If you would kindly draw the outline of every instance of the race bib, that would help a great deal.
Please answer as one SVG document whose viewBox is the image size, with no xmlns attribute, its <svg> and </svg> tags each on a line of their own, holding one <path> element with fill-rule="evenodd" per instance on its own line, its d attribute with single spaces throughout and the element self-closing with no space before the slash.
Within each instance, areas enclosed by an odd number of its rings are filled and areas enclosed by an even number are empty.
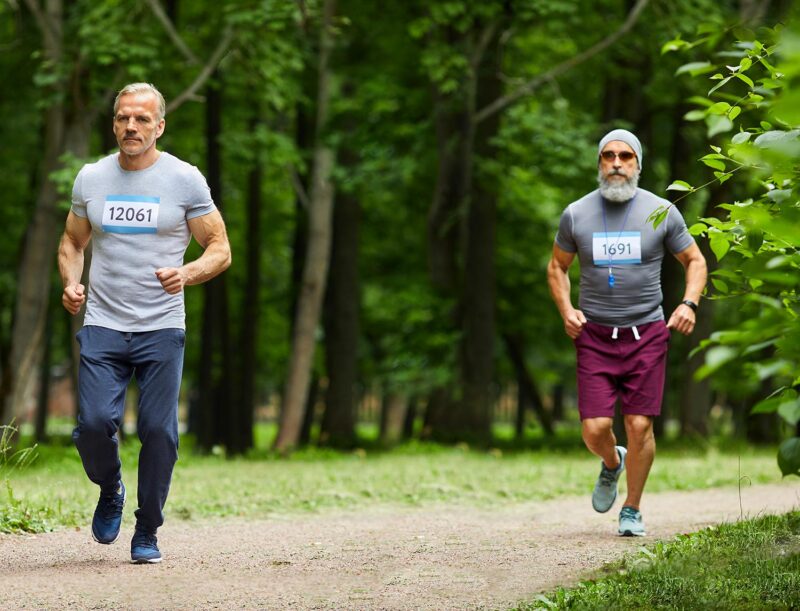
<svg viewBox="0 0 800 611">
<path fill-rule="evenodd" d="M 614 265 L 632 265 L 641 264 L 641 232 L 635 231 L 625 231 L 615 233 L 593 232 L 593 258 L 595 265 L 605 266 Z"/>
<path fill-rule="evenodd" d="M 142 233 L 156 233 L 160 199 L 156 197 L 131 195 L 106 195 L 102 219 L 102 228 L 104 232 L 133 234 Z"/>
</svg>

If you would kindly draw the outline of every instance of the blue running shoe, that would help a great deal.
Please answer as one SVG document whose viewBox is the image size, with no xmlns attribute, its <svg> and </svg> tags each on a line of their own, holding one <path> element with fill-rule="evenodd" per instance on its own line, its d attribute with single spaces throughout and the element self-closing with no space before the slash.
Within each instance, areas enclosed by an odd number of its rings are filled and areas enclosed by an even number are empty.
<svg viewBox="0 0 800 611">
<path fill-rule="evenodd" d="M 629 506 L 623 506 L 619 516 L 619 534 L 622 536 L 643 536 L 646 534 L 641 514 L 637 509 Z"/>
<path fill-rule="evenodd" d="M 592 494 L 592 505 L 596 512 L 604 513 L 608 511 L 613 505 L 617 497 L 617 486 L 619 478 L 625 468 L 625 459 L 627 451 L 625 447 L 615 446 L 620 460 L 619 466 L 615 469 L 608 469 L 601 460 L 601 470 Z"/>
<path fill-rule="evenodd" d="M 118 539 L 122 520 L 123 510 L 126 498 L 126 490 L 124 485 L 121 481 L 116 492 L 109 494 L 104 494 L 101 492 L 92 521 L 92 535 L 95 541 L 102 544 L 112 544 Z"/>
<path fill-rule="evenodd" d="M 157 545 L 157 538 L 154 533 L 150 533 L 138 527 L 137 527 L 131 541 L 131 563 L 137 564 L 158 563 L 162 561 L 162 556 Z"/>
</svg>

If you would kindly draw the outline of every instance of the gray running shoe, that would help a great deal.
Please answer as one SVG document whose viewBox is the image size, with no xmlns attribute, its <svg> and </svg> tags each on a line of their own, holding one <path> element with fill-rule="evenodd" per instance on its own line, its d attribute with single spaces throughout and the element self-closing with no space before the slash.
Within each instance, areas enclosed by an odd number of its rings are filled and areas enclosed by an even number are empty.
<svg viewBox="0 0 800 611">
<path fill-rule="evenodd" d="M 646 534 L 641 514 L 641 512 L 629 506 L 623 506 L 619 516 L 619 534 L 622 536 L 643 536 Z"/>
<path fill-rule="evenodd" d="M 610 510 L 614 503 L 617 497 L 617 486 L 619 478 L 625 468 L 625 459 L 627 451 L 625 447 L 616 446 L 616 450 L 620 459 L 620 465 L 614 470 L 608 469 L 601 460 L 601 470 L 592 494 L 592 505 L 596 512 L 604 513 Z"/>
</svg>

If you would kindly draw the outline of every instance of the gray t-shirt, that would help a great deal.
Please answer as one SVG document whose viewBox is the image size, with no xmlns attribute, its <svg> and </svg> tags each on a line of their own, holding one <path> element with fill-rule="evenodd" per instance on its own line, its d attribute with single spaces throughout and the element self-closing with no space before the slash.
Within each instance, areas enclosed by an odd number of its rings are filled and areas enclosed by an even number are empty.
<svg viewBox="0 0 800 611">
<path fill-rule="evenodd" d="M 174 295 L 166 293 L 155 274 L 156 269 L 164 267 L 179 267 L 192 236 L 186 221 L 216 211 L 205 179 L 197 168 L 162 151 L 155 163 L 144 170 L 126 171 L 120 167 L 116 153 L 82 168 L 74 182 L 71 212 L 90 221 L 92 228 L 92 251 L 87 308 L 84 324 L 101 326 L 124 332 L 137 332 L 171 328 L 185 328 L 184 292 Z"/>
<path fill-rule="evenodd" d="M 579 307 L 589 321 L 610 326 L 628 327 L 664 319 L 661 303 L 663 299 L 660 276 L 665 245 L 673 255 L 679 253 L 695 243 L 680 213 L 670 202 L 642 189 L 638 189 L 634 198 L 627 203 L 605 201 L 597 190 L 570 204 L 562 214 L 555 244 L 565 251 L 578 254 L 580 265 L 580 288 Z M 668 206 L 667 218 L 655 229 L 647 219 L 660 206 Z M 613 287 L 609 280 L 609 268 L 613 275 Z"/>
</svg>

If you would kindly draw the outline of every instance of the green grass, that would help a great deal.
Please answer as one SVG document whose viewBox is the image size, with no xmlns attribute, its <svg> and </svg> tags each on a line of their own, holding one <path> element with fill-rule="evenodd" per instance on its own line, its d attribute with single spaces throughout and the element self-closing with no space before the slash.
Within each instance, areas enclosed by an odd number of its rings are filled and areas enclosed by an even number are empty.
<svg viewBox="0 0 800 611">
<path fill-rule="evenodd" d="M 168 519 L 189 519 L 222 516 L 257 517 L 340 508 L 364 508 L 377 505 L 419 506 L 441 502 L 481 507 L 589 493 L 597 475 L 598 463 L 574 438 L 566 437 L 556 442 L 556 449 L 517 450 L 512 448 L 477 451 L 464 446 L 450 447 L 412 442 L 391 452 L 361 449 L 348 453 L 315 449 L 299 451 L 289 458 L 279 458 L 262 450 L 246 458 L 227 459 L 221 456 L 199 456 L 183 444 L 165 513 Z M 99 490 L 87 480 L 75 449 L 66 443 L 38 447 L 38 457 L 31 466 L 8 474 L 17 514 L 28 518 L 14 522 L 0 518 L 0 531 L 37 531 L 88 524 Z M 747 446 L 723 450 L 707 445 L 666 446 L 659 452 L 648 485 L 648 491 L 703 488 L 738 484 L 740 473 L 754 483 L 779 482 L 774 448 L 760 449 Z M 129 490 L 135 495 L 138 441 L 129 438 L 122 444 L 123 475 Z M 8 492 L 0 489 L 0 507 L 8 503 Z M 132 513 L 136 504 L 131 501 L 125 511 Z"/>
<path fill-rule="evenodd" d="M 796 511 L 782 516 L 774 516 L 711 528 L 689 535 L 681 535 L 672 542 L 655 544 L 605 569 L 606 576 L 570 589 L 560 589 L 519 607 L 515 611 L 531 611 L 535 609 L 724 609 L 800 609 L 800 512 Z"/>
</svg>

